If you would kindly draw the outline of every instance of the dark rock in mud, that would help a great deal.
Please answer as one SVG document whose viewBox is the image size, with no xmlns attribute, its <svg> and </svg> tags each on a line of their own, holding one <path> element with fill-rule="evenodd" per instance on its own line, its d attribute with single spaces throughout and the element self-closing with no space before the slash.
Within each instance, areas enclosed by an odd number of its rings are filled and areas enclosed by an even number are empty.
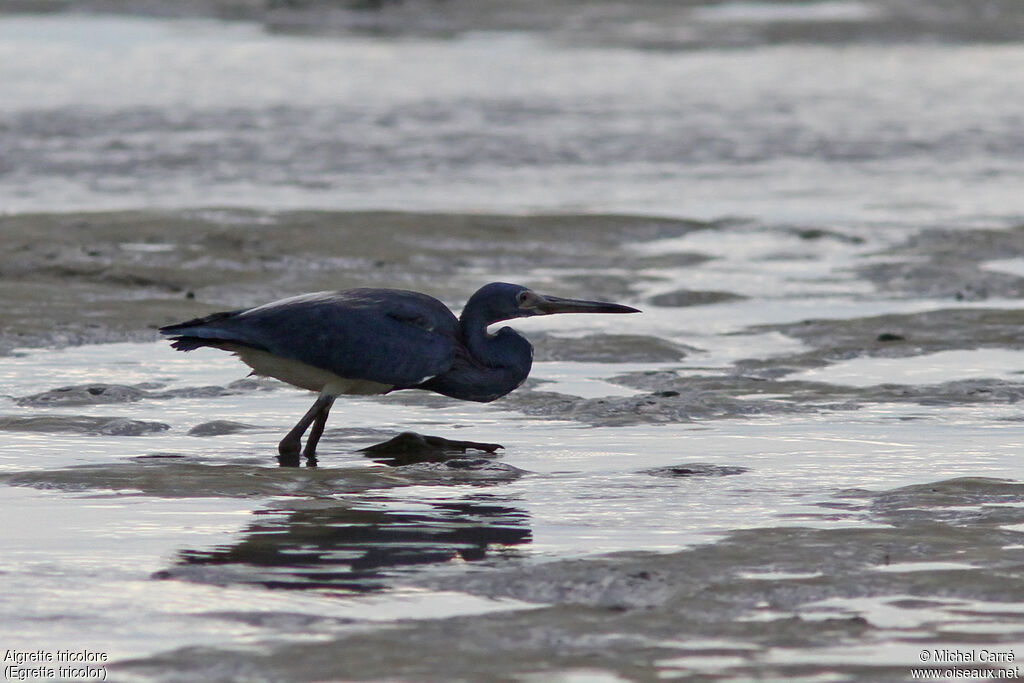
<svg viewBox="0 0 1024 683">
<path fill-rule="evenodd" d="M 748 297 L 730 292 L 722 291 L 700 291 L 683 289 L 652 296 L 648 300 L 652 305 L 664 307 L 684 307 L 708 305 L 743 300 Z"/>
<path fill-rule="evenodd" d="M 215 420 L 194 426 L 188 431 L 188 435 L 201 437 L 227 435 L 258 428 L 256 426 L 225 420 Z"/>
<path fill-rule="evenodd" d="M 680 360 L 697 349 L 652 336 L 636 335 L 594 334 L 576 338 L 559 337 L 548 335 L 532 335 L 531 340 L 535 349 L 534 360 L 539 361 L 564 360 L 582 362 L 613 363 L 634 362 L 671 362 Z"/>
<path fill-rule="evenodd" d="M 137 436 L 165 431 L 171 429 L 169 425 L 159 422 L 143 421 L 124 418 L 85 416 L 48 415 L 44 416 L 14 417 L 0 417 L 0 430 L 37 432 L 44 433 L 73 433 L 91 435 L 124 436 Z"/>
<path fill-rule="evenodd" d="M 149 392 L 132 386 L 109 384 L 87 384 L 62 387 L 37 394 L 23 397 L 17 399 L 18 405 L 37 407 L 58 405 L 63 406 L 73 406 L 124 403 L 137 401 L 147 396 Z"/>
<path fill-rule="evenodd" d="M 452 440 L 435 436 L 423 435 L 413 432 L 403 432 L 385 442 L 359 449 L 367 456 L 383 464 L 396 466 L 427 462 L 447 463 L 453 461 L 453 454 L 463 454 L 470 450 L 474 450 L 491 453 L 503 448 L 500 444 Z"/>
<path fill-rule="evenodd" d="M 463 453 L 471 449 L 480 450 L 491 453 L 503 448 L 500 444 L 452 440 L 440 437 L 419 434 L 412 432 L 403 432 L 388 441 L 361 449 L 362 452 L 374 455 L 398 455 L 428 451 L 437 452 L 458 452 Z"/>
</svg>

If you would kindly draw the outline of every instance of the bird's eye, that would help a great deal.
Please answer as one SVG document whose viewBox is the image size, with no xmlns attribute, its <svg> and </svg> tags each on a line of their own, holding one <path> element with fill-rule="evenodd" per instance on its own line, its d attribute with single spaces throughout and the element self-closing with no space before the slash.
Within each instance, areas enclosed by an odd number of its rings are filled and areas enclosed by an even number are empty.
<svg viewBox="0 0 1024 683">
<path fill-rule="evenodd" d="M 518 306 L 522 307 L 530 301 L 531 297 L 531 292 L 528 290 L 523 290 L 516 295 L 516 302 Z"/>
</svg>

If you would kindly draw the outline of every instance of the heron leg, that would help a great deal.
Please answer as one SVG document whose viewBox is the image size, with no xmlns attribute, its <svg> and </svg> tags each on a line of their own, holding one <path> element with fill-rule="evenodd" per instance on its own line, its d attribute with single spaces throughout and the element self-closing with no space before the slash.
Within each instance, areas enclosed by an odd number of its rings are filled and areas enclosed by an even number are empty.
<svg viewBox="0 0 1024 683">
<path fill-rule="evenodd" d="M 325 405 L 329 407 L 334 400 L 333 396 L 321 394 L 313 405 L 307 412 L 279 443 L 279 452 L 281 456 L 290 459 L 297 459 L 301 449 L 301 439 L 309 427 L 318 417 L 323 410 Z"/>
<path fill-rule="evenodd" d="M 326 401 L 322 404 L 318 413 L 317 413 L 311 429 L 306 441 L 302 454 L 308 461 L 315 461 L 315 453 L 317 445 L 323 433 L 329 413 L 335 399 L 333 396 L 328 396 Z M 319 398 L 317 403 L 321 403 Z"/>
</svg>

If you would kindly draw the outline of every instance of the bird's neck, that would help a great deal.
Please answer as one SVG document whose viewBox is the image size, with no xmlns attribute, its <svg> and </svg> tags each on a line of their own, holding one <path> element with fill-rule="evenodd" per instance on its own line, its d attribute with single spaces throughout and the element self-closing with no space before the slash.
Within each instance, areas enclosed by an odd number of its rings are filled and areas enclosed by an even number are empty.
<svg viewBox="0 0 1024 683">
<path fill-rule="evenodd" d="M 532 347 L 526 339 L 509 327 L 503 328 L 493 335 L 487 333 L 485 321 L 462 319 L 464 344 L 478 367 L 477 372 L 487 376 L 487 382 L 493 388 L 494 398 L 504 395 L 516 388 L 525 380 L 531 369 L 533 352 Z"/>
</svg>

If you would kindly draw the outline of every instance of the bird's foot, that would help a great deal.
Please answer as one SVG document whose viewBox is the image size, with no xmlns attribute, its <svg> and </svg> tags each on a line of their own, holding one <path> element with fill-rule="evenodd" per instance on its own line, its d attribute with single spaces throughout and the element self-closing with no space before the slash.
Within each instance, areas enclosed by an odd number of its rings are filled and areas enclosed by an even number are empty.
<svg viewBox="0 0 1024 683">
<path fill-rule="evenodd" d="M 307 445 L 303 450 L 302 454 L 306 461 L 307 467 L 317 467 L 318 460 L 316 456 L 315 443 L 313 448 L 309 448 L 310 444 L 308 442 Z"/>
<path fill-rule="evenodd" d="M 301 451 L 301 440 L 298 438 L 290 438 L 290 436 L 286 436 L 279 444 L 278 449 L 280 456 L 285 457 L 299 456 Z"/>
<path fill-rule="evenodd" d="M 285 454 L 281 453 L 277 457 L 280 467 L 299 467 L 301 463 L 301 458 L 299 453 L 291 453 Z M 318 461 L 315 454 L 303 456 L 305 457 L 307 467 L 318 467 Z"/>
<path fill-rule="evenodd" d="M 435 462 L 447 460 L 453 453 L 464 453 L 468 450 L 477 450 L 492 453 L 504 448 L 501 444 L 446 439 L 442 437 L 423 435 L 412 432 L 403 432 L 390 440 L 361 449 L 368 457 L 379 459 L 387 464 L 396 465 L 412 464 L 418 462 Z"/>
<path fill-rule="evenodd" d="M 277 458 L 281 467 L 298 467 L 301 463 L 301 457 L 305 457 L 307 466 L 312 467 L 317 467 L 317 459 L 315 455 L 315 450 L 307 453 L 301 449 L 301 439 L 290 439 L 286 437 L 279 444 L 278 448 L 279 454 Z"/>
<path fill-rule="evenodd" d="M 301 462 L 299 454 L 280 454 L 276 457 L 281 467 L 299 467 Z"/>
</svg>

